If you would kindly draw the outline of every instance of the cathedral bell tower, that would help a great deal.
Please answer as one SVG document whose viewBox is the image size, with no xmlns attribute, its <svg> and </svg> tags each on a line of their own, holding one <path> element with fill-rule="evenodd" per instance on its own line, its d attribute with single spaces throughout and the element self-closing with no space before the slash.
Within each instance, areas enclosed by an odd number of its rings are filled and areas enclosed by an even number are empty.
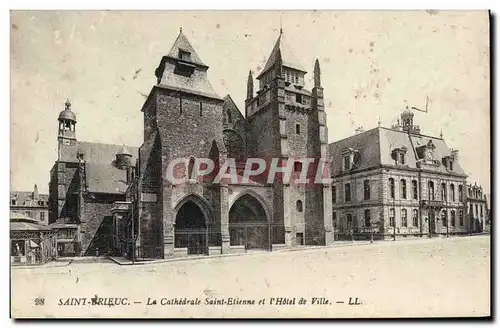
<svg viewBox="0 0 500 328">
<path fill-rule="evenodd" d="M 76 145 L 76 122 L 77 124 L 76 116 L 71 109 L 71 103 L 68 99 L 65 104 L 65 110 L 61 111 L 58 117 L 58 148 L 59 160 L 61 157 L 61 149 L 65 146 L 72 146 Z"/>
</svg>

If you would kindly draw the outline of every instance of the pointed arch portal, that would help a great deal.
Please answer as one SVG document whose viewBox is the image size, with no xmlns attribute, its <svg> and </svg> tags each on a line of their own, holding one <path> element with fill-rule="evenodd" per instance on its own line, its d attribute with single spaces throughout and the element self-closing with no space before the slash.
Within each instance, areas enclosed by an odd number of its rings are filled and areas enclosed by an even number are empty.
<svg viewBox="0 0 500 328">
<path fill-rule="evenodd" d="M 236 200 L 231 207 L 229 214 L 230 245 L 235 246 L 245 246 L 245 249 L 263 249 L 270 250 L 271 248 L 270 228 L 268 215 L 262 203 L 253 196 L 248 194 L 245 194 Z"/>
<path fill-rule="evenodd" d="M 175 225 L 175 248 L 187 248 L 188 255 L 203 254 L 208 254 L 208 239 L 207 218 L 204 212 L 197 203 L 191 199 L 184 202 L 184 204 L 177 210 Z"/>
</svg>

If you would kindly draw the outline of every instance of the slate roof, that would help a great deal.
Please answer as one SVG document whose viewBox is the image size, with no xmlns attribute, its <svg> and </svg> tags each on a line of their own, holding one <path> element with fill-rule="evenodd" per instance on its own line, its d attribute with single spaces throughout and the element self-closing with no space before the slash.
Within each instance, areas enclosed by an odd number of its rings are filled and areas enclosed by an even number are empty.
<svg viewBox="0 0 500 328">
<path fill-rule="evenodd" d="M 115 165 L 116 154 L 123 153 L 123 145 L 86 142 L 78 142 L 78 149 L 83 152 L 86 163 L 86 177 L 88 189 L 91 192 L 97 193 L 120 194 L 125 193 L 127 187 L 126 182 L 126 170 L 118 169 Z M 127 151 L 132 155 L 131 164 L 135 165 L 136 158 L 138 157 L 138 147 L 125 146 Z"/>
<path fill-rule="evenodd" d="M 185 35 L 181 31 L 178 36 L 173 45 L 167 56 L 176 59 L 178 59 L 179 51 L 180 50 L 186 51 L 190 53 L 190 60 L 189 62 L 199 65 L 207 67 L 209 67 L 203 63 L 193 47 L 188 40 Z"/>
<path fill-rule="evenodd" d="M 190 93 L 196 94 L 211 98 L 221 99 L 219 95 L 215 91 L 210 83 L 207 78 L 207 73 L 204 71 L 195 70 L 191 76 L 187 76 L 176 74 L 174 73 L 175 67 L 174 65 L 166 65 L 163 74 L 161 81 L 158 87 L 164 87 L 181 91 L 181 92 Z"/>
<path fill-rule="evenodd" d="M 341 154 L 341 151 L 346 148 L 352 148 L 359 151 L 361 160 L 358 169 L 362 170 L 370 167 L 378 165 L 381 163 L 380 154 L 380 142 L 378 129 L 372 129 L 359 134 L 354 135 L 348 138 L 329 144 L 329 155 L 331 159 L 331 174 L 334 175 L 341 173 L 343 162 L 342 164 L 343 158 Z"/>
<path fill-rule="evenodd" d="M 40 221 L 26 216 L 20 213 L 12 212 L 10 214 L 10 230 L 13 231 L 51 231 L 52 229 L 44 225 L 39 224 Z"/>
<path fill-rule="evenodd" d="M 76 147 L 68 147 L 64 148 L 64 152 L 61 159 L 62 161 L 77 162 L 77 153 L 82 151 L 86 165 L 86 172 L 87 184 L 90 192 L 100 193 L 121 194 L 125 192 L 126 188 L 126 170 L 120 170 L 115 165 L 116 154 L 122 153 L 125 151 L 132 155 L 131 162 L 134 166 L 138 155 L 138 147 L 90 142 L 78 141 Z"/>
<path fill-rule="evenodd" d="M 83 152 L 85 161 L 89 163 L 110 164 L 115 160 L 117 154 L 122 152 L 123 145 L 115 144 L 109 144 L 78 141 L 78 150 Z M 129 153 L 132 154 L 132 163 L 134 163 L 138 155 L 138 147 L 129 146 L 125 146 Z"/>
<path fill-rule="evenodd" d="M 335 176 L 342 172 L 343 163 L 342 150 L 346 148 L 352 148 L 358 150 L 360 154 L 360 162 L 357 170 L 365 169 L 375 167 L 382 165 L 394 165 L 394 161 L 391 156 L 392 149 L 406 147 L 405 165 L 411 168 L 417 168 L 417 157 L 415 149 L 420 146 L 426 145 L 431 139 L 436 148 L 434 149 L 435 159 L 441 162 L 442 158 L 451 155 L 451 151 L 444 140 L 440 138 L 424 135 L 411 134 L 410 137 L 407 132 L 380 127 L 375 128 L 329 144 L 329 155 L 331 159 L 331 173 Z M 461 167 L 459 161 L 454 163 L 453 173 L 466 175 Z M 450 173 L 442 164 L 435 171 L 445 173 Z"/>
<path fill-rule="evenodd" d="M 211 98 L 221 100 L 221 99 L 214 90 L 207 77 L 207 72 L 208 66 L 202 62 L 195 50 L 181 31 L 173 45 L 168 55 L 164 56 L 157 70 L 159 69 L 162 75 L 160 81 L 157 86 L 177 90 L 183 92 L 196 94 Z M 190 65 L 194 67 L 193 73 L 188 76 L 174 73 L 177 63 L 182 63 L 186 65 Z M 186 60 L 179 58 L 179 50 L 182 50 L 190 52 L 190 60 Z"/>
<path fill-rule="evenodd" d="M 280 52 L 282 60 L 283 66 L 287 67 L 301 71 L 305 73 L 307 72 L 299 62 L 296 58 L 292 50 L 286 41 L 284 35 L 280 34 L 264 67 L 264 68 L 257 78 L 258 79 L 273 66 L 276 62 L 278 58 L 278 52 Z"/>
<path fill-rule="evenodd" d="M 70 162 L 78 162 L 77 156 L 78 152 L 83 152 L 85 161 L 91 163 L 111 164 L 115 160 L 116 154 L 122 152 L 123 145 L 113 144 L 109 144 L 92 142 L 78 141 L 76 147 L 65 147 L 61 156 L 61 161 Z M 132 154 L 132 163 L 135 163 L 135 161 L 138 156 L 138 147 L 130 146 L 125 146 L 129 153 Z"/>
<path fill-rule="evenodd" d="M 125 193 L 127 187 L 126 182 L 126 170 L 122 170 L 115 167 L 110 164 L 92 163 L 87 163 L 86 168 L 86 174 L 88 190 L 90 192 L 96 193 L 119 194 Z"/>
</svg>

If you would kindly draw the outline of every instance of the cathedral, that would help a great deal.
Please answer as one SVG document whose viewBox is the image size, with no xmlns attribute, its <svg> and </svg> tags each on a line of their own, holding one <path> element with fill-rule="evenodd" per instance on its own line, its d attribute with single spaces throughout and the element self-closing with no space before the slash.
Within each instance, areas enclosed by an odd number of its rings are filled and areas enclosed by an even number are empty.
<svg viewBox="0 0 500 328">
<path fill-rule="evenodd" d="M 66 246 L 79 255 L 99 255 L 110 254 L 144 260 L 194 255 L 211 255 L 299 247 L 303 245 L 330 245 L 333 241 L 331 185 L 327 183 L 308 185 L 285 183 L 276 176 L 271 182 L 258 176 L 236 181 L 215 181 L 213 175 L 201 181 L 189 179 L 183 184 L 173 184 L 167 177 L 169 163 L 179 158 L 189 158 L 186 175 L 190 176 L 195 159 L 209 157 L 217 169 L 230 159 L 235 162 L 240 176 L 247 158 L 276 159 L 283 164 L 293 162 L 293 176 L 299 175 L 302 165 L 295 159 L 308 158 L 329 163 L 326 120 L 319 62 L 313 66 L 314 84 L 310 91 L 303 78 L 307 72 L 295 58 L 281 31 L 264 68 L 254 79 L 250 70 L 244 111 L 240 111 L 230 96 L 221 97 L 212 88 L 207 75 L 209 66 L 203 62 L 181 30 L 171 49 L 161 60 L 155 72 L 156 81 L 142 107 L 144 122 L 144 140 L 140 147 L 83 142 L 76 139 L 76 120 L 70 101 L 59 115 L 58 158 L 51 171 L 49 206 L 49 222 L 61 228 L 78 226 Z"/>
</svg>

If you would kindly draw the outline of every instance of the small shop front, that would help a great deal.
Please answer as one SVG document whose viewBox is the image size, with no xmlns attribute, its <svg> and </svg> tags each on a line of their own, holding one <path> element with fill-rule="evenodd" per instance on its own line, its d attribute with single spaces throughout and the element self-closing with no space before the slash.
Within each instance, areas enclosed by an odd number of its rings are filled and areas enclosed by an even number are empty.
<svg viewBox="0 0 500 328">
<path fill-rule="evenodd" d="M 11 213 L 10 224 L 10 237 L 11 265 L 40 265 L 57 258 L 56 249 L 57 242 L 56 237 L 56 232 L 49 227 L 39 224 L 37 220 L 15 213 Z"/>
</svg>

